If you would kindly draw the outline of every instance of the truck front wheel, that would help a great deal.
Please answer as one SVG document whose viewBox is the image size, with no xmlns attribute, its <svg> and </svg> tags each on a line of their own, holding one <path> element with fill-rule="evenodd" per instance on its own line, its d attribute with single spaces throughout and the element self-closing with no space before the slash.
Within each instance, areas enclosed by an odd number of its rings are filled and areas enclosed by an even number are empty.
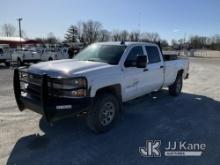
<svg viewBox="0 0 220 165">
<path fill-rule="evenodd" d="M 101 94 L 96 97 L 95 100 L 94 104 L 90 111 L 88 112 L 87 123 L 90 129 L 95 132 L 98 133 L 104 132 L 109 130 L 114 124 L 119 114 L 120 104 L 118 98 L 112 94 L 108 93 L 103 93 L 105 94 Z"/>
<path fill-rule="evenodd" d="M 182 74 L 180 73 L 179 72 L 174 83 L 170 86 L 169 87 L 169 92 L 171 96 L 177 96 L 181 93 L 183 80 L 182 78 Z"/>
</svg>

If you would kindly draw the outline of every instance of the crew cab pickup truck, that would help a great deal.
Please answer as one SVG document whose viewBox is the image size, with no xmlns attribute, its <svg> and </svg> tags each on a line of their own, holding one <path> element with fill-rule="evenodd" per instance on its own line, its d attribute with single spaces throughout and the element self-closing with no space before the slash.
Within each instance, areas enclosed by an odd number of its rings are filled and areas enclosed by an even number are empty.
<svg viewBox="0 0 220 165">
<path fill-rule="evenodd" d="M 15 50 L 12 54 L 12 61 L 13 61 L 17 62 L 18 66 L 21 66 L 25 64 L 26 63 L 37 62 L 41 61 L 41 54 L 38 52 L 37 51 L 35 48 L 22 48 L 24 49 L 19 49 Z"/>
<path fill-rule="evenodd" d="M 110 129 L 116 121 L 123 103 L 152 92 L 159 90 L 163 87 L 168 87 L 170 95 L 174 96 L 178 96 L 181 92 L 183 80 L 188 77 L 188 73 L 189 63 L 188 59 L 178 57 L 170 60 L 167 57 L 165 61 L 160 48 L 157 44 L 150 43 L 128 42 L 123 43 L 117 42 L 108 42 L 104 43 L 96 43 L 89 46 L 80 52 L 72 59 L 46 62 L 35 64 L 27 68 L 14 69 L 14 92 L 17 103 L 20 110 L 29 109 L 43 115 L 50 122 L 64 117 L 81 113 L 87 114 L 87 122 L 90 129 L 98 133 L 106 131 Z"/>
</svg>

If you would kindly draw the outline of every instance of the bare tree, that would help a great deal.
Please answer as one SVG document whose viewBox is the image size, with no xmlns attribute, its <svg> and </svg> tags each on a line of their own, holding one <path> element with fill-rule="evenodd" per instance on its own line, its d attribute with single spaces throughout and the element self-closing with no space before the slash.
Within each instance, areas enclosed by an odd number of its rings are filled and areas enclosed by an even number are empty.
<svg viewBox="0 0 220 165">
<path fill-rule="evenodd" d="M 4 36 L 10 37 L 15 36 L 15 33 L 16 29 L 14 25 L 10 24 L 4 24 L 2 27 L 2 32 Z"/>
<path fill-rule="evenodd" d="M 202 48 L 206 47 L 207 43 L 207 37 L 199 36 L 195 35 L 197 36 L 194 36 L 190 37 L 189 41 L 192 48 Z"/>
<path fill-rule="evenodd" d="M 94 42 L 98 40 L 98 38 L 100 31 L 102 27 L 102 24 L 100 22 L 96 21 L 89 20 L 89 21 L 83 23 L 83 39 L 84 41 L 89 43 L 89 44 Z"/>
<path fill-rule="evenodd" d="M 120 34 L 121 33 L 117 30 L 113 30 L 112 34 L 111 34 L 113 42 L 114 41 L 121 41 Z"/>
<path fill-rule="evenodd" d="M 110 32 L 108 30 L 104 29 L 100 30 L 99 38 L 98 41 L 102 41 L 101 42 L 105 41 L 109 41 L 110 37 Z"/>
<path fill-rule="evenodd" d="M 121 30 L 120 37 L 122 41 L 127 41 L 128 39 L 129 34 L 127 30 L 123 30 L 122 32 Z"/>
<path fill-rule="evenodd" d="M 158 33 L 152 33 L 144 32 L 146 33 L 142 33 L 141 36 L 141 40 L 147 42 L 145 41 L 152 42 L 156 42 L 160 41 L 160 37 Z"/>
<path fill-rule="evenodd" d="M 161 47 L 164 48 L 168 47 L 169 45 L 167 41 L 165 40 L 161 40 L 160 43 L 161 43 Z"/>
<path fill-rule="evenodd" d="M 139 41 L 140 37 L 140 33 L 136 31 L 132 31 L 134 32 L 130 32 L 129 37 L 130 42 L 131 41 L 135 41 L 135 42 Z"/>
<path fill-rule="evenodd" d="M 82 21 L 80 21 L 77 23 L 78 33 L 79 41 L 82 42 L 84 42 L 83 37 L 83 25 Z"/>
</svg>

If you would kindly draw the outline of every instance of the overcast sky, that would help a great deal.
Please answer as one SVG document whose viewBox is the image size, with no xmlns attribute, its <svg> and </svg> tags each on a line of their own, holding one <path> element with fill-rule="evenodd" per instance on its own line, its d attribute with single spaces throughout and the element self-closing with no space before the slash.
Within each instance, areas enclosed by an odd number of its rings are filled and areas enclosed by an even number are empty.
<svg viewBox="0 0 220 165">
<path fill-rule="evenodd" d="M 16 18 L 21 17 L 23 18 L 22 27 L 29 38 L 42 37 L 46 37 L 49 32 L 53 32 L 58 37 L 62 40 L 67 29 L 71 24 L 75 24 L 79 21 L 86 21 L 90 19 L 100 21 L 103 25 L 103 27 L 109 30 L 120 29 L 118 30 L 126 29 L 130 31 L 134 30 L 138 30 L 150 32 L 158 32 L 163 39 L 171 40 L 173 38 L 177 39 L 194 34 L 208 36 L 216 34 L 220 34 L 220 0 L 17 0 L 1 0 L 0 19 L 0 27 L 5 23 L 9 23 L 14 24 L 17 28 L 17 24 Z"/>
</svg>

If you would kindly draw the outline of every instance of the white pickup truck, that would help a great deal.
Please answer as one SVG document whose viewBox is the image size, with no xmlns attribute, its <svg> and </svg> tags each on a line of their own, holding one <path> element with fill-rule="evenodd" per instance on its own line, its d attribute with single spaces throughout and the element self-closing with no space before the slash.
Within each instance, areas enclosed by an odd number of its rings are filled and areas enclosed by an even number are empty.
<svg viewBox="0 0 220 165">
<path fill-rule="evenodd" d="M 18 66 L 21 66 L 25 64 L 26 63 L 37 62 L 41 61 L 41 54 L 34 48 L 22 48 L 24 49 L 19 49 L 15 50 L 12 54 L 12 61 L 17 62 Z"/>
<path fill-rule="evenodd" d="M 0 44 L 0 63 L 4 63 L 7 68 L 10 64 L 11 58 L 11 52 L 9 48 L 9 45 L 5 44 Z"/>
<path fill-rule="evenodd" d="M 107 42 L 105 43 L 96 43 L 89 46 L 76 55 L 74 59 L 45 62 L 33 65 L 28 68 L 15 69 L 14 74 L 14 91 L 17 104 L 20 110 L 26 109 L 26 108 L 41 114 L 50 122 L 54 121 L 61 118 L 75 114 L 86 113 L 88 125 L 90 129 L 96 132 L 103 132 L 109 130 L 113 125 L 117 118 L 123 103 L 154 91 L 160 90 L 163 87 L 168 87 L 170 95 L 177 96 L 181 93 L 183 79 L 188 78 L 189 60 L 184 58 L 174 57 L 170 58 L 169 55 L 163 56 L 158 45 L 151 43 L 127 42 L 123 43 L 117 42 Z"/>
<path fill-rule="evenodd" d="M 76 53 L 77 51 L 78 53 L 79 49 L 68 47 L 64 47 L 62 48 L 48 48 L 42 49 L 41 54 L 42 54 L 41 56 L 41 60 L 44 61 L 50 61 L 55 60 L 68 59 L 73 57 Z"/>
<path fill-rule="evenodd" d="M 42 49 L 42 53 L 41 58 L 42 61 L 50 61 L 54 60 L 67 59 L 69 58 L 68 53 L 62 51 L 64 50 L 60 48 L 44 48 L 46 49 Z M 66 48 L 65 50 L 67 50 Z"/>
</svg>

